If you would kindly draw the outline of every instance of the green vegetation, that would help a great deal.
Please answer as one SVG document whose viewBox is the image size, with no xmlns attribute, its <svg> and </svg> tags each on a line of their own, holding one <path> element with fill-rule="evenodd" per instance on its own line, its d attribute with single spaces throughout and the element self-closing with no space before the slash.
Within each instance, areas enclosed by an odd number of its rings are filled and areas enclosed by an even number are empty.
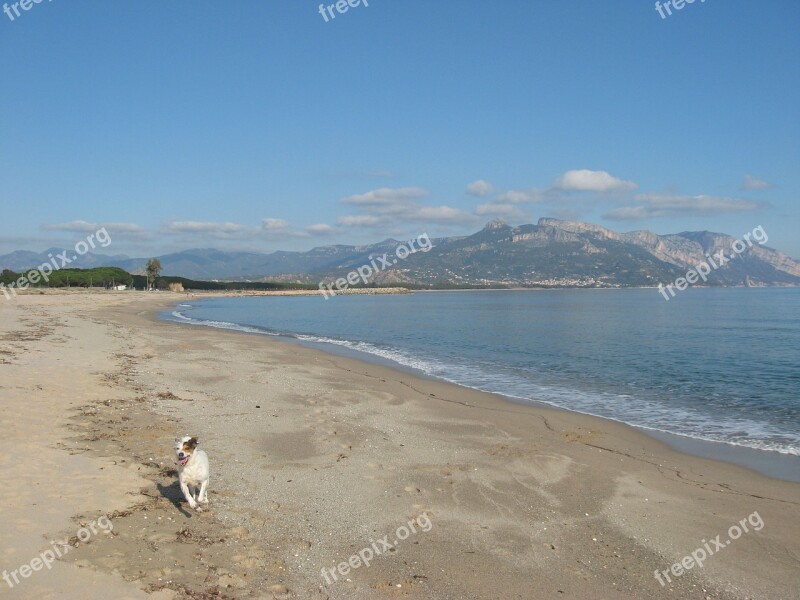
<svg viewBox="0 0 800 600">
<path fill-rule="evenodd" d="M 54 271 L 48 276 L 49 281 L 44 281 L 43 277 L 35 284 L 30 284 L 30 287 L 38 288 L 55 287 L 98 287 L 107 288 L 117 285 L 131 285 L 134 277 L 122 269 L 114 267 L 98 267 L 90 269 L 75 269 L 67 268 Z M 10 284 L 31 272 L 15 273 L 7 269 L 0 276 L 0 283 Z"/>
<path fill-rule="evenodd" d="M 206 291 L 237 291 L 241 290 L 250 291 L 300 290 L 317 289 L 316 285 L 291 283 L 269 282 L 226 282 L 200 281 L 174 276 L 161 276 L 155 282 L 156 289 L 167 290 L 171 283 L 180 283 L 185 290 Z M 148 281 L 145 275 L 133 275 L 134 287 L 145 289 Z"/>
<path fill-rule="evenodd" d="M 38 288 L 83 287 L 108 288 L 118 285 L 125 285 L 129 287 L 144 290 L 148 285 L 148 275 L 133 275 L 120 268 L 112 267 L 99 267 L 90 269 L 60 269 L 49 275 L 49 281 L 41 280 L 29 287 Z M 249 290 L 265 291 L 274 290 L 316 289 L 315 285 L 271 282 L 222 282 L 200 281 L 180 277 L 162 276 L 155 280 L 155 288 L 166 290 L 171 283 L 180 283 L 185 290 L 206 291 L 226 291 Z M 8 286 L 18 281 L 20 277 L 26 276 L 30 271 L 19 273 L 6 269 L 0 273 L 0 282 Z"/>
</svg>

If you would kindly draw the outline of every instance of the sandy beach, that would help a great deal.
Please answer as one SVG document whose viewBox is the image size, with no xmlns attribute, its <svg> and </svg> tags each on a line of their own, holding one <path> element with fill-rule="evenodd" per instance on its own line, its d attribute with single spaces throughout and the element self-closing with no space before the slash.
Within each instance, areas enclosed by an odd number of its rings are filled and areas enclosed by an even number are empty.
<svg viewBox="0 0 800 600">
<path fill-rule="evenodd" d="M 738 466 L 682 454 L 632 428 L 583 415 L 510 403 L 502 398 L 266 337 L 158 321 L 156 314 L 182 298 L 175 294 L 118 293 L 24 294 L 0 304 L 0 384 L 3 400 L 0 464 L 4 482 L 0 514 L 6 526 L 0 533 L 0 598 L 137 598 L 412 599 L 798 599 L 800 590 L 800 484 L 770 478 Z M 176 437 L 195 434 L 211 459 L 210 510 L 200 513 L 189 510 L 178 489 L 172 447 Z M 50 562 L 44 553 L 58 548 L 61 556 Z"/>
</svg>

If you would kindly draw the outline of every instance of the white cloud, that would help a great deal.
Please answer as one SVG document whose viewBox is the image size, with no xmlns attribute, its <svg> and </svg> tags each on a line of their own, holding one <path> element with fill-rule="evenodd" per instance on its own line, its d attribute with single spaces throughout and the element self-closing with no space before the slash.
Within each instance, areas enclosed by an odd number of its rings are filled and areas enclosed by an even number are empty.
<svg viewBox="0 0 800 600">
<path fill-rule="evenodd" d="M 635 199 L 636 204 L 615 209 L 603 215 L 606 218 L 618 220 L 634 220 L 659 217 L 704 216 L 741 212 L 751 212 L 760 208 L 762 204 L 748 200 L 702 195 L 691 196 L 674 194 L 658 193 L 646 193 L 637 195 Z"/>
<path fill-rule="evenodd" d="M 167 227 L 167 232 L 174 233 L 201 233 L 213 235 L 228 235 L 241 233 L 248 230 L 247 226 L 240 224 L 228 222 L 210 222 L 188 221 L 171 221 Z"/>
<path fill-rule="evenodd" d="M 547 195 L 547 191 L 533 188 L 529 190 L 510 190 L 497 195 L 495 202 L 516 204 L 536 202 L 540 202 L 546 199 Z"/>
<path fill-rule="evenodd" d="M 492 205 L 508 205 L 530 203 L 539 203 L 560 204 L 566 201 L 574 201 L 575 196 L 567 193 L 572 192 L 618 193 L 632 190 L 637 187 L 635 183 L 614 177 L 605 171 L 595 171 L 583 169 L 566 171 L 556 179 L 553 185 L 547 188 L 514 189 L 499 193 L 489 205 L 480 205 L 478 214 L 491 214 Z M 514 211 L 507 206 L 503 208 L 494 209 L 496 214 L 504 214 L 513 215 Z"/>
<path fill-rule="evenodd" d="M 136 224 L 128 223 L 122 223 L 113 222 L 101 225 L 101 227 L 104 227 L 108 230 L 113 230 L 117 232 L 131 234 L 142 234 L 146 233 L 145 229 Z"/>
<path fill-rule="evenodd" d="M 407 220 L 438 222 L 443 223 L 469 223 L 473 221 L 472 216 L 461 210 L 446 206 L 430 207 L 423 206 L 411 211 L 406 216 Z"/>
<path fill-rule="evenodd" d="M 292 230 L 288 221 L 278 218 L 264 218 L 259 226 L 254 226 L 230 222 L 184 221 L 172 221 L 160 229 L 163 234 L 178 236 L 188 243 L 202 243 L 208 239 L 241 241 L 266 240 L 273 242 L 277 240 L 304 237 L 309 234 L 305 232 Z"/>
<path fill-rule="evenodd" d="M 428 195 L 427 190 L 415 187 L 409 187 L 405 188 L 382 188 L 370 191 L 363 194 L 350 196 L 342 201 L 347 204 L 366 206 L 390 205 L 399 201 L 405 201 L 425 197 Z"/>
<path fill-rule="evenodd" d="M 56 224 L 48 224 L 42 225 L 42 229 L 49 231 L 62 231 L 78 233 L 85 233 L 97 231 L 99 225 L 80 220 L 77 220 L 66 223 Z"/>
<path fill-rule="evenodd" d="M 329 224 L 314 224 L 309 226 L 305 228 L 305 232 L 312 235 L 326 235 L 331 234 L 335 232 L 335 228 Z"/>
<path fill-rule="evenodd" d="M 554 184 L 553 188 L 569 191 L 605 192 L 618 191 L 634 190 L 637 186 L 634 182 L 622 180 L 614 177 L 605 171 L 594 171 L 585 169 L 567 171 L 558 178 Z"/>
<path fill-rule="evenodd" d="M 482 179 L 480 179 L 467 185 L 466 192 L 471 195 L 479 197 L 485 197 L 493 191 L 493 186 L 489 182 Z"/>
<path fill-rule="evenodd" d="M 64 232 L 75 234 L 88 235 L 97 232 L 104 228 L 109 235 L 116 240 L 141 241 L 145 241 L 154 239 L 152 233 L 136 224 L 132 223 L 111 222 L 105 223 L 93 223 L 82 220 L 77 220 L 66 223 L 54 224 L 45 224 L 40 227 L 45 231 Z"/>
<path fill-rule="evenodd" d="M 343 203 L 357 207 L 363 214 L 347 215 L 337 218 L 337 224 L 344 227 L 360 227 L 383 228 L 384 230 L 395 229 L 411 223 L 435 223 L 447 225 L 461 225 L 472 224 L 476 221 L 474 216 L 462 210 L 447 206 L 425 206 L 418 203 L 418 199 L 428 196 L 428 190 L 416 187 L 382 188 L 342 199 Z"/>
<path fill-rule="evenodd" d="M 380 225 L 383 221 L 376 216 L 368 215 L 348 215 L 337 218 L 337 224 L 347 227 L 367 227 Z"/>
<path fill-rule="evenodd" d="M 120 233 L 141 234 L 146 231 L 138 225 L 130 223 L 91 223 L 81 220 L 77 220 L 66 223 L 58 224 L 48 224 L 42 225 L 42 229 L 49 231 L 60 231 L 78 233 L 90 233 L 95 232 L 104 227 L 108 230 L 113 229 Z"/>
<path fill-rule="evenodd" d="M 501 216 L 509 218 L 523 219 L 529 216 L 517 206 L 513 204 L 498 202 L 491 202 L 479 205 L 475 210 L 475 214 L 481 216 Z"/>
<path fill-rule="evenodd" d="M 542 190 L 533 188 L 528 190 L 509 190 L 499 194 L 490 202 L 481 204 L 476 207 L 474 214 L 480 216 L 500 216 L 508 218 L 519 219 L 529 218 L 529 215 L 517 205 L 528 203 L 542 202 L 552 195 L 548 190 Z"/>
<path fill-rule="evenodd" d="M 748 174 L 744 176 L 742 183 L 740 187 L 743 190 L 758 190 L 767 189 L 772 187 L 770 183 Z"/>
<path fill-rule="evenodd" d="M 637 187 L 635 183 L 617 178 L 604 171 L 582 170 L 568 170 L 558 177 L 552 185 L 546 188 L 514 189 L 497 194 L 492 202 L 479 205 L 475 210 L 475 215 L 497 215 L 518 219 L 530 217 L 518 205 L 530 203 L 541 203 L 550 206 L 551 213 L 572 209 L 565 205 L 577 202 L 582 205 L 588 203 L 597 204 L 602 198 L 602 194 L 627 192 Z M 593 192 L 601 195 L 576 195 L 569 192 Z"/>
<path fill-rule="evenodd" d="M 281 231 L 287 229 L 289 225 L 288 221 L 283 219 L 271 218 L 266 218 L 262 220 L 262 228 L 267 231 Z"/>
</svg>

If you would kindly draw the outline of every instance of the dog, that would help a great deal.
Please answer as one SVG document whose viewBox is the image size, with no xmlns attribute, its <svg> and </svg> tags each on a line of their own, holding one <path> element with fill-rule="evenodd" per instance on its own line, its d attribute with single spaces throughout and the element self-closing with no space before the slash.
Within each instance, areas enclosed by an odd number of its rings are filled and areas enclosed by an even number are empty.
<svg viewBox="0 0 800 600">
<path fill-rule="evenodd" d="M 184 496 L 192 509 L 201 511 L 200 504 L 208 505 L 207 491 L 210 473 L 208 455 L 202 450 L 197 449 L 199 442 L 196 436 L 186 436 L 176 442 L 175 451 L 178 459 L 176 463 L 179 479 L 180 487 Z M 194 488 L 196 496 L 189 488 Z"/>
</svg>

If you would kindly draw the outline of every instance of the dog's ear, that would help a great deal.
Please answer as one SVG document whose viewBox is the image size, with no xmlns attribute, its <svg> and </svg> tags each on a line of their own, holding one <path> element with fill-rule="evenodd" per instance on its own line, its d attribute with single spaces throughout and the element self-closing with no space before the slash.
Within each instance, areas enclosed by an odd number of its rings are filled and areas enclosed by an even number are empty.
<svg viewBox="0 0 800 600">
<path fill-rule="evenodd" d="M 189 441 L 188 440 L 188 444 L 191 448 L 195 448 L 199 443 L 198 439 L 195 437 L 191 437 Z"/>
</svg>

